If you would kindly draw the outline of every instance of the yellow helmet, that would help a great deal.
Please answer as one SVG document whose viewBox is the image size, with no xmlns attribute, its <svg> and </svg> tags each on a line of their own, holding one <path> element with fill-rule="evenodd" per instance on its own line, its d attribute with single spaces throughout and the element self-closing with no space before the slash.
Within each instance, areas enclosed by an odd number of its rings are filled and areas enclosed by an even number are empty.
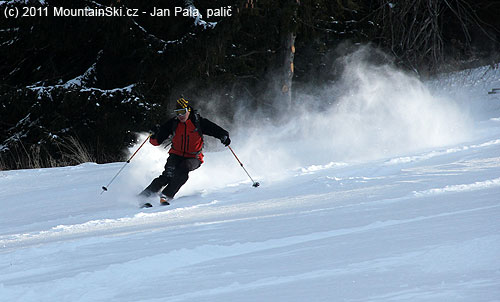
<svg viewBox="0 0 500 302">
<path fill-rule="evenodd" d="M 176 101 L 176 109 L 183 109 L 188 108 L 188 110 L 190 110 L 189 101 L 182 97 Z"/>
</svg>

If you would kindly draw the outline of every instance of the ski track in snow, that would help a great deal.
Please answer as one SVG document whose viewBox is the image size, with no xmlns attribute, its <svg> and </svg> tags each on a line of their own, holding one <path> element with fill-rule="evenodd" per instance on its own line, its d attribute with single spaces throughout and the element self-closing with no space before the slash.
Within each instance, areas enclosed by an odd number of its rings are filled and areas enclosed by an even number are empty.
<svg viewBox="0 0 500 302">
<path fill-rule="evenodd" d="M 207 205 L 203 205 L 155 213 L 141 213 L 129 218 L 95 220 L 80 224 L 72 225 L 60 225 L 45 231 L 30 233 L 9 235 L 0 237 L 0 245 L 4 250 L 43 243 L 53 242 L 91 236 L 114 235 L 120 235 L 154 229 L 166 229 L 187 227 L 195 225 L 199 226 L 223 223 L 242 220 L 265 218 L 276 216 L 293 215 L 310 212 L 311 211 L 285 213 L 273 215 L 258 215 L 263 210 L 257 205 L 250 206 L 257 211 L 253 211 L 244 206 L 234 206 L 218 208 L 215 212 L 204 209 L 200 211 L 193 211 Z M 500 205 L 453 212 L 402 220 L 378 222 L 357 228 L 327 232 L 327 237 L 343 235 L 390 226 L 446 216 L 498 208 Z M 456 192 L 482 189 L 500 185 L 500 178 L 493 181 L 489 181 L 467 185 L 452 186 L 441 189 L 433 189 L 422 192 L 414 192 L 416 196 L 456 191 Z M 285 202 L 274 200 L 268 203 L 277 208 L 282 208 Z M 315 210 L 314 212 L 338 209 L 338 207 Z M 312 239 L 322 234 L 311 234 Z M 381 202 L 387 203 L 388 199 Z M 401 200 L 405 198 L 397 198 Z M 219 220 L 222 216 L 223 220 Z"/>
<path fill-rule="evenodd" d="M 396 197 L 345 205 L 335 204 L 345 194 L 350 196 L 356 194 L 355 190 L 335 190 L 326 193 L 305 195 L 292 198 L 287 197 L 230 205 L 222 204 L 217 200 L 192 206 L 158 210 L 151 213 L 146 210 L 129 217 L 110 218 L 91 220 L 83 223 L 64 225 L 57 225 L 46 230 L 24 233 L 8 234 L 0 236 L 0 247 L 6 250 L 39 244 L 86 237 L 109 235 L 121 235 L 156 229 L 174 229 L 199 225 L 215 224 L 233 221 L 254 219 L 303 213 L 310 211 L 323 211 L 334 210 L 344 207 L 357 207 L 375 203 L 391 203 L 418 197 L 492 189 L 500 187 L 500 177 L 467 184 L 457 184 L 436 188 L 431 188 L 419 191 L 410 191 Z M 441 156 L 500 145 L 500 138 L 483 143 L 435 151 L 409 157 L 402 157 L 386 160 L 382 164 L 388 167 L 401 165 L 401 170 L 418 175 L 428 175 L 432 172 L 441 175 L 454 175 L 458 172 L 467 172 L 473 170 L 500 168 L 500 157 L 461 160 L 443 165 L 434 165 L 430 167 L 423 165 L 405 168 L 404 165 L 422 162 Z M 378 187 L 368 182 L 384 181 L 394 176 L 388 175 L 367 177 L 363 176 L 351 177 L 331 177 L 327 175 L 316 179 L 324 179 L 342 185 L 346 182 L 353 183 L 365 183 L 365 188 L 358 194 L 365 195 L 368 190 L 375 196 L 377 191 L 384 190 L 388 186 Z M 350 165 L 343 163 L 332 163 L 322 166 L 313 165 L 307 168 L 302 168 L 300 176 L 325 171 L 329 174 L 329 170 L 350 169 Z M 303 208 L 332 202 L 336 205 L 312 210 L 308 210 Z M 24 171 L 12 173 L 14 177 L 18 174 L 22 175 Z M 392 221 L 380 224 L 392 226 Z M 281 212 L 272 213 L 273 209 Z M 80 168 L 73 168 L 69 168 L 76 171 Z M 46 173 L 41 169 L 40 174 Z M 410 219 L 405 222 L 414 221 Z M 404 183 L 404 179 L 399 182 Z"/>
<path fill-rule="evenodd" d="M 500 178 L 495 178 L 495 179 L 477 182 L 470 184 L 453 185 L 449 185 L 443 188 L 435 188 L 419 192 L 414 192 L 415 196 L 428 195 L 437 194 L 441 194 L 449 192 L 458 192 L 473 191 L 485 189 L 489 188 L 500 187 Z"/>
<path fill-rule="evenodd" d="M 447 149 L 443 151 L 433 151 L 426 154 L 422 155 L 407 157 L 401 157 L 389 160 L 387 163 L 390 164 L 398 164 L 412 162 L 420 161 L 447 154 L 454 153 L 471 149 L 478 149 L 489 146 L 500 145 L 500 139 L 496 139 L 491 141 L 490 141 L 477 145 L 464 146 L 460 147 L 453 148 Z"/>
</svg>

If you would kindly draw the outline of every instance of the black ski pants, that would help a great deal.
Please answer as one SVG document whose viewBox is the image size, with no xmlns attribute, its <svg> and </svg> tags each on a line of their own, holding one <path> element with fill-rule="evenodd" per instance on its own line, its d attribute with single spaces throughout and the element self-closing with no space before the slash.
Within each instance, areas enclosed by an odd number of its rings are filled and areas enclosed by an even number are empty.
<svg viewBox="0 0 500 302">
<path fill-rule="evenodd" d="M 165 187 L 161 192 L 168 197 L 172 198 L 187 181 L 189 172 L 193 171 L 201 166 L 201 161 L 197 158 L 188 158 L 173 154 L 170 154 L 165 165 L 163 173 L 152 181 L 150 185 L 140 194 L 144 196 L 149 196 L 160 191 L 164 187 Z"/>
</svg>

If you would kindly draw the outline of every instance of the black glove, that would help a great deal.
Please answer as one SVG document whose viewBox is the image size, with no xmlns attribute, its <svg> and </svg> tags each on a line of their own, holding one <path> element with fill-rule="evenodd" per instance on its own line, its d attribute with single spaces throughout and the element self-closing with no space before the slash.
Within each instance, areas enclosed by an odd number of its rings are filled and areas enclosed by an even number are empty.
<svg viewBox="0 0 500 302">
<path fill-rule="evenodd" d="M 149 132 L 152 133 L 153 133 L 153 137 L 158 131 L 159 133 L 160 126 L 161 125 L 157 124 L 153 126 L 152 129 L 151 128 Z"/>
<path fill-rule="evenodd" d="M 221 143 L 225 145 L 227 147 L 231 142 L 230 138 L 228 137 L 230 136 L 225 136 L 221 138 Z"/>
</svg>

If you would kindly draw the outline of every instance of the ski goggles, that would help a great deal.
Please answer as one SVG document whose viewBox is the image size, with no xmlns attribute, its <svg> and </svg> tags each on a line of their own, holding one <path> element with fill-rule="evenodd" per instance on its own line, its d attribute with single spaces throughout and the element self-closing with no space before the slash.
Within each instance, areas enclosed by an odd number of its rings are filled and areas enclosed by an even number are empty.
<svg viewBox="0 0 500 302">
<path fill-rule="evenodd" d="M 177 116 L 184 115 L 188 112 L 188 108 L 183 108 L 181 109 L 175 109 L 174 112 Z"/>
</svg>

